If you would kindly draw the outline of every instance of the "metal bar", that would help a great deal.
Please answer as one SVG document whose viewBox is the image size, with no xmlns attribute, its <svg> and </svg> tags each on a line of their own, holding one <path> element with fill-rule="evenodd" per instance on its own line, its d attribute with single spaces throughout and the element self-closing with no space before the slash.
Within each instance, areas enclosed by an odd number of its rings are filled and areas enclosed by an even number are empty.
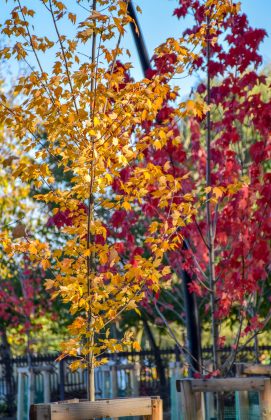
<svg viewBox="0 0 271 420">
<path fill-rule="evenodd" d="M 131 28 L 133 36 L 136 46 L 144 76 L 146 72 L 151 66 L 150 60 L 147 49 L 144 39 L 135 10 L 133 4 L 132 0 L 128 1 L 128 11 L 129 15 L 133 18 L 134 22 L 135 23 L 131 23 Z"/>
</svg>

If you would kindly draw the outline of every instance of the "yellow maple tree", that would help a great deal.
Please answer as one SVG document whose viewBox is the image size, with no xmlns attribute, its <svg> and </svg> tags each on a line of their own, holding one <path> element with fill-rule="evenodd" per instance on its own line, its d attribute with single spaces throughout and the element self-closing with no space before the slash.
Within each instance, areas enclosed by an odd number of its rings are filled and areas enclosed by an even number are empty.
<svg viewBox="0 0 271 420">
<path fill-rule="evenodd" d="M 47 190 L 36 194 L 35 199 L 54 207 L 54 213 L 68 212 L 70 223 L 61 227 L 63 242 L 60 248 L 37 237 L 30 240 L 24 238 L 6 239 L 6 253 L 28 253 L 33 262 L 38 262 L 52 274 L 45 284 L 52 293 L 52 297 L 61 296 L 64 302 L 69 303 L 71 313 L 75 316 L 70 328 L 71 339 L 63 345 L 63 356 L 72 355 L 78 358 L 71 367 L 89 366 L 89 399 L 94 400 L 93 368 L 101 361 L 97 357 L 108 351 L 120 351 L 125 345 L 139 346 L 127 332 L 120 342 L 110 336 L 110 324 L 126 310 L 134 309 L 144 296 L 146 283 L 151 279 L 151 288 L 156 292 L 163 277 L 171 271 L 162 264 L 164 253 L 177 246 L 182 239 L 178 233 L 178 227 L 188 223 L 195 211 L 189 200 L 186 206 L 173 204 L 173 198 L 181 188 L 183 179 L 167 174 L 164 168 L 154 163 L 142 168 L 143 152 L 151 143 L 157 149 L 161 149 L 172 135 L 172 127 L 166 124 L 153 127 L 147 135 L 142 129 L 142 122 L 153 120 L 166 101 L 175 100 L 179 90 L 170 83 L 174 75 L 182 73 L 196 56 L 194 49 L 198 42 L 206 42 L 206 27 L 201 28 L 198 34 L 187 39 L 168 39 L 155 53 L 162 57 L 173 52 L 177 58 L 168 74 L 157 75 L 151 79 L 145 78 L 137 82 L 124 79 L 131 64 L 117 65 L 118 57 L 122 55 L 121 42 L 127 26 L 132 20 L 127 11 L 127 2 L 119 0 L 94 0 L 91 8 L 79 0 L 73 8 L 59 0 L 42 0 L 31 10 L 18 0 L 2 28 L 2 34 L 11 41 L 0 52 L 1 57 L 25 62 L 30 69 L 28 73 L 19 78 L 13 89 L 18 100 L 11 106 L 4 92 L 0 96 L 0 117 L 19 140 L 26 154 L 32 154 L 33 160 L 20 161 L 13 170 L 14 175 L 40 189 L 45 185 Z M 132 204 L 142 202 L 151 184 L 160 209 L 172 203 L 168 216 L 174 221 L 172 225 L 151 223 L 146 243 L 150 244 L 150 255 L 137 255 L 135 264 L 122 264 L 114 244 L 107 240 L 107 231 L 100 210 L 111 212 L 122 208 L 129 210 Z M 204 103 L 190 100 L 175 107 L 176 122 L 187 115 L 201 115 L 209 109 Z M 128 182 L 123 185 L 125 195 L 110 197 L 110 187 L 123 169 L 132 164 L 137 166 Z M 71 184 L 60 187 L 54 177 L 51 160 L 64 172 L 72 173 Z M 218 17 L 233 7 L 230 1 L 208 0 L 208 5 L 214 8 Z M 40 35 L 35 30 L 36 14 L 42 12 L 50 31 L 48 35 Z M 71 29 L 72 37 L 64 33 L 65 24 Z M 104 238 L 101 243 L 96 242 L 97 234 Z M 36 62 L 36 69 L 31 65 L 33 58 Z"/>
</svg>

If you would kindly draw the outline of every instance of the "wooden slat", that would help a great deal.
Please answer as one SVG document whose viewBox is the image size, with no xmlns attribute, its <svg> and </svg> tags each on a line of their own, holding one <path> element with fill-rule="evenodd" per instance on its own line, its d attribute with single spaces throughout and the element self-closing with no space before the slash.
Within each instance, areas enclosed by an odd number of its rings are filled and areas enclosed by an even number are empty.
<svg viewBox="0 0 271 420">
<path fill-rule="evenodd" d="M 152 399 L 149 397 L 141 397 L 143 398 L 103 400 L 99 400 L 94 402 L 86 402 L 63 404 L 51 404 L 51 420 L 88 420 L 92 418 L 111 417 L 136 416 L 152 415 Z"/>
<path fill-rule="evenodd" d="M 191 380 L 192 392 L 229 392 L 234 391 L 253 390 L 262 391 L 264 388 L 265 378 L 218 378 L 216 379 L 209 379 L 205 380 L 203 379 Z"/>
<path fill-rule="evenodd" d="M 268 380 L 265 380 L 265 386 L 263 391 L 261 392 L 260 393 L 260 403 L 262 418 L 264 420 L 271 420 L 271 381 L 270 379 L 266 379 Z"/>
<path fill-rule="evenodd" d="M 201 398 L 201 394 L 196 394 L 192 391 L 191 380 L 181 380 L 180 382 L 181 398 L 181 408 L 182 418 L 185 420 L 201 420 L 203 419 L 202 415 Z"/>
<path fill-rule="evenodd" d="M 151 402 L 152 406 L 152 420 L 163 420 L 163 401 L 159 398 L 152 398 Z"/>
<path fill-rule="evenodd" d="M 271 376 L 271 365 L 253 364 L 239 363 L 241 364 L 236 364 L 237 372 L 240 372 L 240 374 L 245 375 L 260 375 Z"/>
</svg>

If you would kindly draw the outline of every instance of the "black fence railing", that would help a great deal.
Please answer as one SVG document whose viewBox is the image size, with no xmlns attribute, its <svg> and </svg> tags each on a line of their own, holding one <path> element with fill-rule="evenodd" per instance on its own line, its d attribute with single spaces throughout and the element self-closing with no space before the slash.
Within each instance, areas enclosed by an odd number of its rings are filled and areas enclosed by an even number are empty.
<svg viewBox="0 0 271 420">
<path fill-rule="evenodd" d="M 119 372 L 118 375 L 119 387 L 114 391 L 118 394 L 113 396 L 150 395 L 159 395 L 163 398 L 165 407 L 169 407 L 170 383 L 170 379 L 173 367 L 178 363 L 181 364 L 181 356 L 177 347 L 170 349 L 159 349 L 159 352 L 150 350 L 144 350 L 140 352 L 124 352 L 113 354 L 105 354 L 102 356 L 107 358 L 110 366 L 115 366 Z M 86 398 L 86 372 L 81 370 L 72 373 L 69 368 L 69 363 L 74 359 L 70 357 L 56 363 L 57 354 L 31 356 L 31 367 L 47 366 L 51 366 L 50 381 L 50 395 L 51 401 L 63 400 L 73 398 Z M 16 410 L 17 381 L 19 368 L 29 366 L 29 358 L 25 357 L 15 357 L 9 361 L 0 359 L 0 414 L 12 416 Z M 264 358 L 267 364 L 271 355 L 271 346 L 260 346 L 256 355 L 254 347 L 248 347 L 244 348 L 237 354 L 236 361 L 251 362 L 255 361 L 259 358 Z M 130 369 L 136 369 L 137 383 L 137 389 L 132 390 L 130 385 L 125 382 L 131 373 Z M 97 377 L 97 397 L 104 397 L 106 384 Z M 203 361 L 211 360 L 212 352 L 211 348 L 205 348 L 203 351 Z M 226 358 L 233 349 L 225 347 L 221 351 L 222 360 Z M 38 391 L 41 387 L 42 375 L 37 375 L 35 379 L 35 387 Z M 7 367 L 10 371 L 8 375 L 6 371 Z"/>
</svg>

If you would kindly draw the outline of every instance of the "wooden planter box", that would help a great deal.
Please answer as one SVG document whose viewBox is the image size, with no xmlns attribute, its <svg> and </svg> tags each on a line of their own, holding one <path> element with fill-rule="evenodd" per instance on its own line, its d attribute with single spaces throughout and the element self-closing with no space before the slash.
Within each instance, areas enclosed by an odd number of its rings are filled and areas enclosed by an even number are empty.
<svg viewBox="0 0 271 420">
<path fill-rule="evenodd" d="M 104 400 L 98 400 L 94 402 L 76 400 L 67 402 L 44 404 L 36 404 L 31 406 L 30 413 L 30 420 L 90 420 L 96 418 L 110 417 L 115 419 L 130 416 L 144 416 L 145 419 L 152 420 L 162 420 L 163 418 L 162 400 L 158 397 L 140 397 L 136 398 L 127 398 Z"/>
<path fill-rule="evenodd" d="M 203 392 L 214 393 L 218 393 L 240 391 L 238 392 L 249 391 L 258 391 L 260 395 L 260 403 L 262 414 L 262 419 L 267 420 L 271 420 L 271 382 L 270 378 L 262 377 L 252 377 L 248 378 L 238 377 L 233 378 L 201 379 L 182 379 L 176 381 L 177 391 L 181 392 L 181 403 L 183 419 L 186 420 L 204 420 L 205 416 L 204 410 L 203 397 Z"/>
</svg>

